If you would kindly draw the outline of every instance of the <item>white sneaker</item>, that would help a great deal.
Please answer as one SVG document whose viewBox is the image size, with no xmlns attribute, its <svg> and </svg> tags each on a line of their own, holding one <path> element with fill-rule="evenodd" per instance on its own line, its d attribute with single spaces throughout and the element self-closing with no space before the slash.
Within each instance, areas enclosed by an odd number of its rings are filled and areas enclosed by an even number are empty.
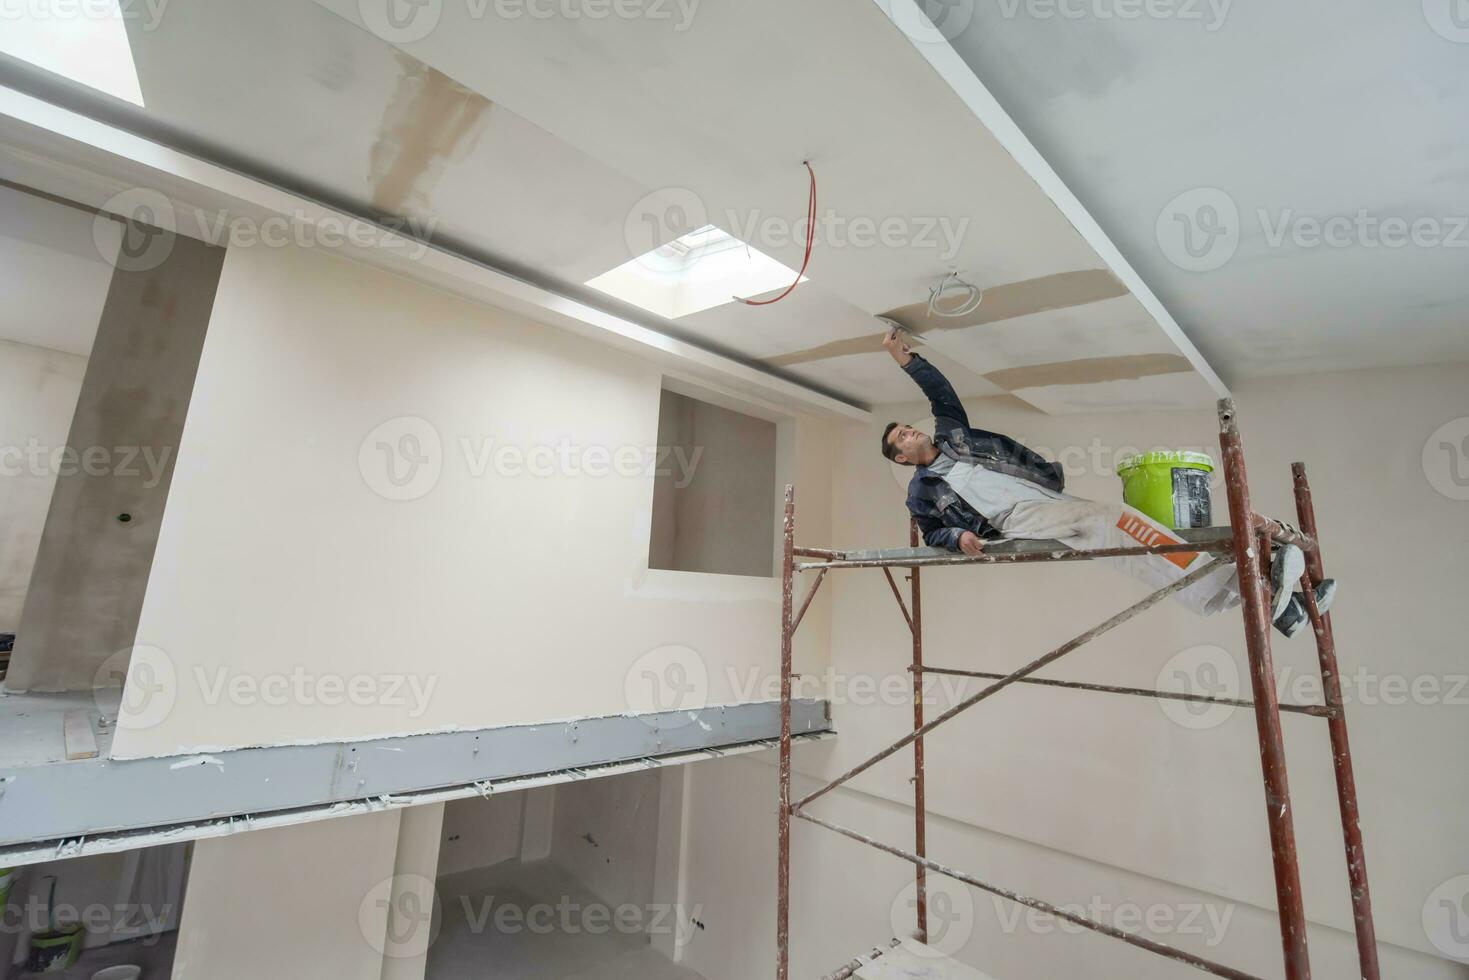
<svg viewBox="0 0 1469 980">
<path fill-rule="evenodd" d="M 1274 620 L 1274 626 L 1288 638 L 1295 636 L 1309 620 L 1309 616 L 1302 593 L 1295 591 L 1285 613 Z M 1337 582 L 1333 579 L 1325 579 L 1314 588 L 1318 612 L 1324 616 L 1333 605 Z"/>
<path fill-rule="evenodd" d="M 1276 545 L 1274 552 L 1271 573 L 1271 582 L 1273 593 L 1271 617 L 1272 621 L 1280 617 L 1288 608 L 1292 598 L 1294 586 L 1298 583 L 1305 571 L 1305 557 L 1300 548 L 1292 544 Z"/>
<path fill-rule="evenodd" d="M 1314 591 L 1319 614 L 1323 615 L 1330 611 L 1337 588 L 1336 579 L 1327 578 L 1317 585 Z"/>
</svg>

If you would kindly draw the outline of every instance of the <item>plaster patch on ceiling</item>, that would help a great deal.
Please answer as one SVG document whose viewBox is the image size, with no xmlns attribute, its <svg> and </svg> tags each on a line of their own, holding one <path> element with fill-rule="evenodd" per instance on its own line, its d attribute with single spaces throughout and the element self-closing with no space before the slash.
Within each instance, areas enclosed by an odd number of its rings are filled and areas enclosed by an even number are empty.
<svg viewBox="0 0 1469 980">
<path fill-rule="evenodd" d="M 951 318 L 929 316 L 926 302 L 911 304 L 882 314 L 900 323 L 916 337 L 931 331 L 946 331 L 981 325 L 1052 310 L 1084 305 L 1127 295 L 1129 291 L 1109 270 L 1096 269 L 1059 273 L 987 288 L 980 306 L 967 316 Z M 779 368 L 851 354 L 880 350 L 882 332 L 832 342 L 819 346 L 766 359 L 765 363 Z"/>
<path fill-rule="evenodd" d="M 1041 411 L 1051 415 L 1086 414 L 1101 412 L 1159 412 L 1176 410 L 1181 406 L 1199 409 L 1208 404 L 1213 393 L 1206 381 L 1193 372 L 1178 372 L 1144 377 L 1073 385 L 1057 385 L 1024 389 L 1014 393 Z"/>
<path fill-rule="evenodd" d="M 1133 380 L 1160 375 L 1189 372 L 1194 369 L 1187 358 L 1177 354 L 1153 353 L 1122 356 L 1098 357 L 1001 369 L 982 375 L 985 379 L 1008 391 L 1062 385 L 1084 385 L 1115 381 Z"/>
<path fill-rule="evenodd" d="M 787 367 L 856 354 L 877 352 L 881 350 L 882 333 L 874 333 L 830 342 L 816 347 L 764 359 L 763 363 L 775 367 Z"/>
<path fill-rule="evenodd" d="M 408 210 L 422 212 L 430 208 L 430 196 L 447 163 L 465 158 L 487 125 L 492 103 L 487 98 L 465 87 L 435 69 L 399 52 L 402 74 L 369 154 L 369 173 L 373 205 L 385 214 L 404 215 Z"/>
<path fill-rule="evenodd" d="M 948 318 L 929 315 L 927 302 L 914 303 L 883 314 L 902 324 L 914 334 L 976 326 L 1052 310 L 1079 306 L 1128 295 L 1127 287 L 1109 270 L 1095 269 L 1064 272 L 986 288 L 980 305 L 971 313 L 963 317 Z"/>
</svg>

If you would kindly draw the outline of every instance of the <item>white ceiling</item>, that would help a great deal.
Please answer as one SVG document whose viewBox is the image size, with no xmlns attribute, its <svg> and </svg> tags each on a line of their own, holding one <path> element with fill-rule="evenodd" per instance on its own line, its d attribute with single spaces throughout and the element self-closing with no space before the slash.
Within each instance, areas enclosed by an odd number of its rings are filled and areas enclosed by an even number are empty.
<svg viewBox="0 0 1469 980">
<path fill-rule="evenodd" d="M 1102 0 L 1068 5 L 1083 16 L 1029 16 L 1044 5 L 1008 1 L 960 4 L 971 16 L 962 30 L 953 22 L 953 45 L 1226 378 L 1469 359 L 1469 27 L 1457 27 L 1448 15 L 1456 0 L 1296 0 L 1292 2 L 1163 4 L 1159 9 L 1194 10 L 1198 18 L 1103 18 L 1089 13 L 1121 6 Z M 1375 247 L 1352 228 L 1343 247 L 1270 241 L 1282 218 L 1352 218 L 1364 209 L 1368 218 L 1430 219 L 1459 245 Z M 1216 188 L 1238 209 L 1239 222 L 1225 221 L 1238 237 L 1220 236 L 1198 272 L 1179 267 L 1160 243 L 1157 225 L 1178 229 L 1169 203 L 1195 188 Z M 1208 192 L 1179 203 L 1185 216 L 1223 198 Z"/>
<path fill-rule="evenodd" d="M 956 269 L 988 292 L 975 325 L 927 333 L 924 339 L 965 395 L 1011 391 L 1047 411 L 1200 407 L 1220 391 L 1198 353 L 1122 284 L 1095 247 L 875 4 L 836 0 L 700 4 L 686 31 L 645 19 L 499 19 L 494 5 L 430 4 L 443 20 L 426 38 L 400 49 L 351 22 L 365 8 L 355 0 L 198 1 L 172 7 L 158 23 L 128 25 L 147 110 L 108 112 L 156 138 L 355 212 L 405 216 L 426 224 L 433 238 L 454 250 L 707 347 L 789 375 L 862 405 L 912 399 L 912 387 L 877 348 L 874 314 L 912 309 L 945 272 Z M 580 285 L 644 250 L 639 218 L 671 200 L 691 205 L 720 226 L 795 219 L 805 211 L 805 158 L 817 169 L 821 218 L 896 220 L 902 225 L 896 245 L 819 239 L 806 283 L 778 305 L 758 309 L 729 304 L 671 322 L 619 306 Z M 752 243 L 792 268 L 800 265 L 800 243 L 755 236 Z M 945 254 L 937 228 L 965 230 L 955 254 Z M 903 240 L 919 233 L 937 241 L 930 248 Z M 1082 360 L 1081 373 L 1056 370 Z M 922 316 L 899 315 L 922 330 Z"/>
<path fill-rule="evenodd" d="M 96 220 L 89 212 L 0 185 L 0 339 L 85 356 L 90 353 L 112 277 L 112 264 L 121 240 L 120 224 L 108 219 Z"/>
<path fill-rule="evenodd" d="M 678 320 L 678 326 L 747 357 L 773 358 L 838 340 L 862 339 L 866 353 L 786 365 L 791 373 L 866 403 L 912 398 L 911 384 L 884 361 L 872 315 L 913 305 L 946 271 L 957 269 L 983 288 L 1105 267 L 1095 250 L 876 5 L 841 0 L 746 0 L 738 4 L 702 4 L 685 31 L 648 18 L 558 19 L 475 17 L 473 5 L 443 4 L 426 36 L 400 44 L 401 50 L 494 100 L 495 106 L 526 118 L 614 170 L 736 232 L 769 217 L 795 218 L 805 209 L 805 159 L 818 171 L 818 215 L 900 223 L 902 236 L 922 237 L 931 224 L 962 234 L 955 255 L 901 239 L 896 246 L 862 245 L 834 230 L 813 255 L 809 283 L 776 307 L 753 309 L 730 305 Z M 1092 344 L 1118 360 L 1163 349 L 1178 355 L 1174 376 L 1121 373 L 1107 400 L 1114 408 L 1199 406 L 1211 402 L 1217 391 L 1190 367 L 1187 355 L 1125 289 L 1117 288 L 1127 332 L 1092 336 Z M 930 336 L 965 394 L 1007 391 L 983 375 L 1008 364 L 988 325 Z M 1030 363 L 1066 362 L 1078 356 L 1069 336 L 1055 330 L 1041 303 L 1034 314 L 1011 321 L 1031 335 Z M 1015 392 L 1048 412 L 1096 407 L 1072 403 L 1070 391 L 1036 389 Z M 755 238 L 752 243 L 793 268 L 801 263 L 801 242 Z M 587 238 L 638 254 L 621 227 L 586 229 Z M 550 271 L 579 282 L 606 269 L 569 261 Z M 364 7 L 355 0 L 317 0 L 360 26 Z M 624 220 L 639 217 L 640 201 L 624 199 Z"/>
</svg>

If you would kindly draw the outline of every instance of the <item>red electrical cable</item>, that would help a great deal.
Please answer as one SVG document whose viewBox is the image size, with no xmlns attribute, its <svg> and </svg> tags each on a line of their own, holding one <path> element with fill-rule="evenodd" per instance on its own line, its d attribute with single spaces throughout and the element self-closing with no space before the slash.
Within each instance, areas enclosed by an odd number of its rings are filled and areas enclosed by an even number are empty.
<svg viewBox="0 0 1469 980">
<path fill-rule="evenodd" d="M 793 291 L 803 278 L 808 267 L 814 241 L 814 228 L 816 217 L 816 179 L 812 168 L 808 161 L 802 161 L 810 175 L 810 181 L 807 216 L 806 242 L 802 265 L 794 282 L 779 295 L 771 299 L 757 301 L 734 297 L 737 301 L 746 305 L 757 306 L 773 304 L 783 299 Z"/>
</svg>

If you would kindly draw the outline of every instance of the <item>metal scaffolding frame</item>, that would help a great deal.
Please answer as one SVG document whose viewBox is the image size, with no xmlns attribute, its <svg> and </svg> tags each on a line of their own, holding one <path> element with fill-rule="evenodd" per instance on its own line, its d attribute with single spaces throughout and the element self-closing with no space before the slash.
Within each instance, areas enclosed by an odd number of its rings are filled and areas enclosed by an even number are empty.
<svg viewBox="0 0 1469 980">
<path fill-rule="evenodd" d="M 1380 980 L 1355 785 L 1330 618 L 1317 609 L 1313 588 L 1325 578 L 1311 494 L 1302 462 L 1292 466 L 1299 531 L 1259 516 L 1251 507 L 1243 451 L 1232 400 L 1218 402 L 1222 462 L 1231 526 L 1179 533 L 1186 543 L 1080 551 L 1051 542 L 1009 542 L 990 546 L 979 556 L 956 555 L 921 547 L 916 526 L 910 527 L 910 548 L 847 552 L 794 545 L 794 488 L 785 490 L 781 664 L 782 729 L 779 764 L 777 955 L 776 980 L 789 980 L 790 830 L 793 816 L 912 863 L 916 870 L 916 939 L 927 942 L 926 877 L 930 871 L 1215 975 L 1243 980 L 1260 978 L 995 885 L 929 859 L 926 844 L 924 737 L 943 723 L 1013 684 L 1022 683 L 1087 691 L 1250 707 L 1255 709 L 1286 980 L 1310 980 L 1307 937 L 1280 718 L 1282 711 L 1327 719 L 1332 750 L 1362 980 Z M 829 570 L 881 567 L 912 636 L 913 731 L 804 798 L 792 803 L 789 710 L 792 700 L 792 647 L 794 635 Z M 926 666 L 923 659 L 920 570 L 925 567 L 1070 560 L 1171 553 L 1211 554 L 1214 559 L 1114 616 L 1008 674 Z M 1252 697 L 1246 700 L 1034 678 L 1034 673 L 1200 579 L 1221 564 L 1233 562 L 1238 570 Z M 1307 554 L 1307 570 L 1300 582 L 1316 641 L 1323 686 L 1323 705 L 1279 705 L 1270 648 L 1270 551 L 1275 543 L 1295 543 Z M 807 805 L 907 746 L 914 746 L 914 850 L 889 845 L 806 812 Z M 921 688 L 925 673 L 981 677 L 995 682 L 925 722 Z M 817 573 L 797 612 L 794 606 L 794 574 L 809 571 Z M 891 568 L 909 569 L 910 595 L 906 605 Z M 853 976 L 862 963 L 856 960 L 826 977 L 839 980 Z"/>
</svg>

